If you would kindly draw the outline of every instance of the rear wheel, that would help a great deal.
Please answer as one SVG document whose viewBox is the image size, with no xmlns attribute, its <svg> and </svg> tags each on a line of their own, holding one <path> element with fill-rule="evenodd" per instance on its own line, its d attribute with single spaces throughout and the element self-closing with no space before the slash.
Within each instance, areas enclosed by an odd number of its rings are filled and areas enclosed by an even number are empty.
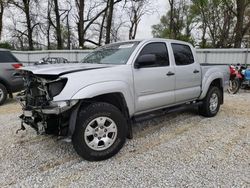
<svg viewBox="0 0 250 188">
<path fill-rule="evenodd" d="M 118 153 L 124 144 L 126 139 L 127 131 L 127 122 L 120 110 L 111 104 L 98 102 L 89 105 L 81 110 L 78 117 L 76 127 L 72 139 L 73 145 L 77 153 L 82 157 L 87 160 L 91 161 L 95 161 L 104 160 L 109 158 Z"/>
<path fill-rule="evenodd" d="M 0 105 L 2 105 L 5 101 L 7 97 L 8 92 L 7 91 L 6 87 L 0 83 Z"/>
<path fill-rule="evenodd" d="M 212 86 L 207 93 L 206 97 L 203 99 L 203 103 L 199 108 L 199 113 L 203 116 L 207 117 L 211 117 L 215 116 L 218 112 L 219 111 L 222 97 L 223 92 L 222 94 L 221 90 L 218 87 Z"/>
</svg>

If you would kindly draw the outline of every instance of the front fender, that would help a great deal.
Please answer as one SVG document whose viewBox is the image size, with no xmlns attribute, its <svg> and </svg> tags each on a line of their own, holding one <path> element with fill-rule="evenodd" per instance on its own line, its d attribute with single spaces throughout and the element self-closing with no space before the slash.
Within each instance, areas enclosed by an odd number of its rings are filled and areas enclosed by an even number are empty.
<svg viewBox="0 0 250 188">
<path fill-rule="evenodd" d="M 202 90 L 201 94 L 199 98 L 200 100 L 204 98 L 205 98 L 206 95 L 212 82 L 217 79 L 220 79 L 221 84 L 222 88 L 224 86 L 223 83 L 224 76 L 223 78 L 223 73 L 219 72 L 215 72 L 211 74 L 208 74 L 208 73 L 204 75 L 202 82 Z"/>
<path fill-rule="evenodd" d="M 112 93 L 121 93 L 124 97 L 125 101 L 126 101 L 129 112 L 130 115 L 134 114 L 135 109 L 134 102 L 134 96 L 132 90 L 127 83 L 126 83 L 122 81 L 106 81 L 108 82 L 104 82 L 92 84 L 85 87 L 81 89 L 71 97 L 72 100 L 77 99 L 86 99 L 95 97 L 101 95 Z"/>
</svg>

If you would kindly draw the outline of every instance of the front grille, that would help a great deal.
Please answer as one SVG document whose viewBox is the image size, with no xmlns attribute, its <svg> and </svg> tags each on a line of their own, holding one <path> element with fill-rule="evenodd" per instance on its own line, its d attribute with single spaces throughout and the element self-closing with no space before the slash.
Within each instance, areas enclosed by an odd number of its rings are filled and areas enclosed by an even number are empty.
<svg viewBox="0 0 250 188">
<path fill-rule="evenodd" d="M 26 105 L 28 106 L 37 107 L 47 106 L 48 104 L 48 100 L 47 102 L 46 96 L 43 95 L 39 96 L 35 96 L 27 95 Z"/>
<path fill-rule="evenodd" d="M 29 107 L 39 107 L 47 106 L 49 103 L 46 96 L 47 96 L 47 94 L 46 89 L 38 79 L 34 77 L 29 77 L 26 81 L 26 106 Z"/>
</svg>

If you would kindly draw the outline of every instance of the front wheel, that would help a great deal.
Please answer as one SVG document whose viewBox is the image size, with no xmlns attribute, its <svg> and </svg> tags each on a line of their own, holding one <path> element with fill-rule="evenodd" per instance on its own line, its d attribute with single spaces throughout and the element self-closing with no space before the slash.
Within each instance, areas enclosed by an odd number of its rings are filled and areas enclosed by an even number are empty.
<svg viewBox="0 0 250 188">
<path fill-rule="evenodd" d="M 199 107 L 199 112 L 202 116 L 209 117 L 214 117 L 218 112 L 219 111 L 222 98 L 223 93 L 222 92 L 218 87 L 212 86 L 214 87 L 210 87 L 209 91 L 208 91 L 206 96 L 203 100 L 203 104 L 200 106 Z"/>
<path fill-rule="evenodd" d="M 127 122 L 125 118 L 119 109 L 112 105 L 107 103 L 97 102 L 99 103 L 93 103 L 86 107 L 81 110 L 78 117 L 76 127 L 72 139 L 73 145 L 77 153 L 82 157 L 87 160 L 92 161 L 98 161 L 107 159 L 118 153 L 124 144 L 126 139 L 127 131 Z"/>
</svg>

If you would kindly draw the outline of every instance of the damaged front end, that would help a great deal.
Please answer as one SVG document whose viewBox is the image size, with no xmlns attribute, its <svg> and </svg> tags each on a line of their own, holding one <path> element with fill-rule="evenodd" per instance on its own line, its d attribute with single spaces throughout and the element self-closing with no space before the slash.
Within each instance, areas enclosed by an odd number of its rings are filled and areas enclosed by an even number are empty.
<svg viewBox="0 0 250 188">
<path fill-rule="evenodd" d="M 78 101 L 77 100 L 59 101 L 53 101 L 53 98 L 61 93 L 67 82 L 67 78 L 63 78 L 52 76 L 47 76 L 35 75 L 28 71 L 21 71 L 25 84 L 25 90 L 17 95 L 17 99 L 22 107 L 23 113 L 20 117 L 22 120 L 21 129 L 24 129 L 23 123 L 29 125 L 36 130 L 38 134 L 53 134 L 61 136 L 66 136 L 68 131 L 69 121 L 72 109 L 76 105 Z"/>
</svg>

